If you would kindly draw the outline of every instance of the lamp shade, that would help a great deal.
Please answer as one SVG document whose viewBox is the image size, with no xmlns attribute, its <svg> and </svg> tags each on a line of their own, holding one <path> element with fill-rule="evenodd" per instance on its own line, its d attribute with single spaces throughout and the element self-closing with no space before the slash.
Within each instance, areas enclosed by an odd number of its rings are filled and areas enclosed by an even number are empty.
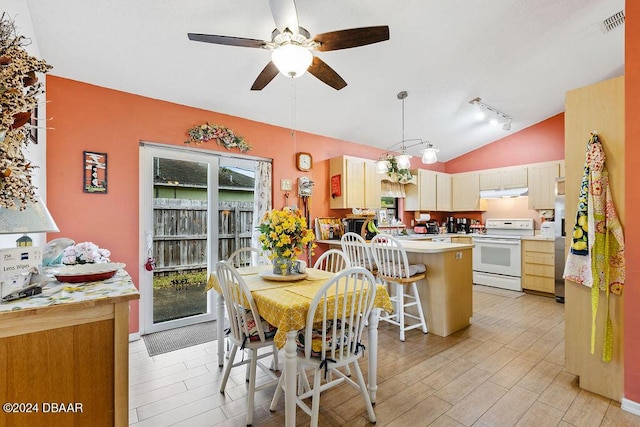
<svg viewBox="0 0 640 427">
<path fill-rule="evenodd" d="M 431 147 L 427 148 L 423 151 L 422 159 L 421 159 L 423 164 L 432 164 L 437 162 L 437 153 L 439 149 Z"/>
<path fill-rule="evenodd" d="M 59 230 L 55 222 L 51 216 L 45 205 L 39 197 L 36 203 L 28 202 L 25 209 L 21 210 L 17 209 L 0 208 L 0 234 L 28 233 L 51 232 L 58 232 Z"/>
<path fill-rule="evenodd" d="M 281 73 L 288 77 L 295 78 L 304 74 L 313 61 L 313 56 L 309 49 L 303 47 L 295 44 L 285 44 L 272 51 L 271 59 Z"/>
<path fill-rule="evenodd" d="M 376 168 L 377 172 L 383 174 L 388 172 L 390 166 L 388 161 L 383 159 L 379 159 L 376 163 Z"/>
<path fill-rule="evenodd" d="M 405 154 L 401 154 L 396 156 L 397 164 L 398 168 L 401 169 L 409 169 L 411 165 L 410 158 L 411 160 L 411 155 Z"/>
</svg>

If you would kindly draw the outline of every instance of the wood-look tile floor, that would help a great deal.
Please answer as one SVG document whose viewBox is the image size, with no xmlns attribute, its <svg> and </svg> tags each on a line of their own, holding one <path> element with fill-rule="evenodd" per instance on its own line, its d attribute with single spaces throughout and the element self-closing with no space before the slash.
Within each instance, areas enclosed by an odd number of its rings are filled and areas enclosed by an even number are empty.
<svg viewBox="0 0 640 427">
<path fill-rule="evenodd" d="M 474 314 L 470 327 L 444 338 L 414 330 L 408 332 L 406 342 L 400 342 L 397 327 L 381 322 L 379 335 L 378 393 L 375 408 L 378 426 L 619 426 L 640 426 L 640 417 L 622 410 L 619 403 L 580 389 L 576 377 L 564 370 L 564 307 L 552 298 L 528 295 L 513 299 L 474 291 Z M 243 367 L 233 370 L 225 394 L 218 392 L 223 370 L 217 366 L 217 343 L 212 342 L 149 358 L 143 340 L 130 344 L 130 426 L 151 426 L 244 426 L 246 414 L 246 386 Z M 343 384 L 321 396 L 320 426 L 370 426 L 360 397 L 353 388 Z M 283 398 L 276 413 L 268 410 L 275 385 L 257 394 L 253 426 L 280 426 L 284 424 Z M 297 425 L 308 425 L 310 418 L 298 408 Z M 366 357 L 360 363 L 366 376 Z M 266 381 L 264 374 L 259 381 Z"/>
</svg>

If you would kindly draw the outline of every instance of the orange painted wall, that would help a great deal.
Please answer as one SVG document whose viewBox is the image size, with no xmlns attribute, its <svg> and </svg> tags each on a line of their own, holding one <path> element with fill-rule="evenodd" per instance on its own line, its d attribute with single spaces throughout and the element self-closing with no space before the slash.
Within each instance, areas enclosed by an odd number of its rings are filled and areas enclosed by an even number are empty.
<svg viewBox="0 0 640 427">
<path fill-rule="evenodd" d="M 626 212 L 637 212 L 640 208 L 640 188 L 637 184 L 639 180 L 637 170 L 637 161 L 640 157 L 640 119 L 640 56 L 637 51 L 640 44 L 640 3 L 636 0 L 627 0 L 625 8 L 625 104 L 626 115 L 625 122 L 626 129 L 625 142 L 625 181 L 625 208 Z M 640 249 L 640 245 L 636 244 L 640 239 L 640 223 L 636 221 L 627 221 L 625 225 L 626 277 L 624 300 L 625 333 L 624 342 L 624 397 L 640 405 Z M 628 215 L 629 219 L 636 215 Z"/>
<path fill-rule="evenodd" d="M 564 112 L 539 123 L 460 156 L 450 161 L 445 164 L 445 173 L 456 173 L 524 164 L 558 160 L 564 159 Z"/>
</svg>

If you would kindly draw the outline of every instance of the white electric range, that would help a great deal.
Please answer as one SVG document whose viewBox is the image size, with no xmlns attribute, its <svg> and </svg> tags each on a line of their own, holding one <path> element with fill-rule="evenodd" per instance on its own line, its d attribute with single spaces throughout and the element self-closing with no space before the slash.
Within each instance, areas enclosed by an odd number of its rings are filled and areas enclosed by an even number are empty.
<svg viewBox="0 0 640 427">
<path fill-rule="evenodd" d="M 522 291 L 521 280 L 521 237 L 534 235 L 534 226 L 533 219 L 527 218 L 520 218 L 516 219 L 487 219 L 486 224 L 486 234 L 473 234 L 474 247 L 473 252 L 473 283 L 511 290 Z"/>
</svg>

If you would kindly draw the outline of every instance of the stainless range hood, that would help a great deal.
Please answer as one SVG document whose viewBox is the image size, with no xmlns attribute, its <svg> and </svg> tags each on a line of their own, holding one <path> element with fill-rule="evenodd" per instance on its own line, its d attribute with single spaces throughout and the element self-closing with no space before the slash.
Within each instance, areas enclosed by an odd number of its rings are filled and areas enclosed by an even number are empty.
<svg viewBox="0 0 640 427">
<path fill-rule="evenodd" d="M 528 195 L 528 187 L 522 187 L 518 188 L 514 188 L 497 190 L 480 190 L 480 198 L 483 199 L 509 198 L 524 196 Z"/>
</svg>

